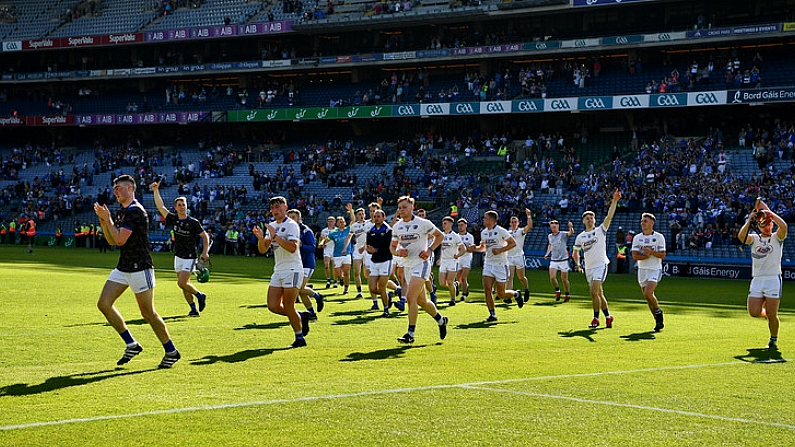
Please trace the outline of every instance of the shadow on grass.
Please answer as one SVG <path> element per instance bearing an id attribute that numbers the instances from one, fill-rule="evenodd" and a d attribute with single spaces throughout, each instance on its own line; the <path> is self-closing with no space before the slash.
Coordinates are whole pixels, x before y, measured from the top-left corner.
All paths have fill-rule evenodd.
<path id="1" fill-rule="evenodd" d="M 500 325 L 512 324 L 516 324 L 516 321 L 501 321 L 489 322 L 481 320 L 477 322 L 460 324 L 454 327 L 457 329 L 481 329 L 493 327 Z"/>
<path id="2" fill-rule="evenodd" d="M 110 326 L 109 322 L 93 322 L 91 323 L 82 323 L 67 325 L 63 327 L 77 327 L 100 326 Z M 178 315 L 174 316 L 162 317 L 164 322 L 175 321 L 181 321 L 190 318 L 186 315 Z M 127 325 L 137 326 L 144 325 L 149 325 L 142 317 L 138 319 L 126 321 Z"/>
<path id="3" fill-rule="evenodd" d="M 234 330 L 260 330 L 275 329 L 287 326 L 290 324 L 288 321 L 278 321 L 280 322 L 275 322 L 264 324 L 250 323 L 238 328 L 234 328 Z"/>
<path id="4" fill-rule="evenodd" d="M 237 307 L 244 309 L 249 309 L 266 308 L 268 307 L 267 304 L 257 304 L 255 305 L 241 305 Z"/>
<path id="5" fill-rule="evenodd" d="M 635 333 L 627 335 L 620 336 L 621 339 L 625 339 L 626 341 L 631 342 L 645 340 L 656 340 L 655 331 L 647 331 L 645 332 Z"/>
<path id="6" fill-rule="evenodd" d="M 0 396 L 22 396 L 31 395 L 60 390 L 66 388 L 85 385 L 116 377 L 141 374 L 147 372 L 154 371 L 157 369 L 152 369 L 136 371 L 122 371 L 116 369 L 52 377 L 39 384 L 32 385 L 23 383 L 19 383 L 0 387 Z"/>
<path id="7" fill-rule="evenodd" d="M 333 322 L 332 325 L 336 326 L 341 325 L 357 325 L 366 324 L 379 319 L 392 318 L 394 314 L 389 317 L 384 317 L 381 312 L 374 312 L 367 314 L 359 314 L 354 318 L 343 320 L 338 320 Z M 336 314 L 332 314 L 333 317 Z"/>
<path id="8" fill-rule="evenodd" d="M 569 338 L 580 337 L 585 339 L 591 342 L 595 342 L 592 336 L 596 333 L 597 329 L 584 329 L 586 330 L 572 331 L 561 332 L 557 333 L 564 338 Z"/>
<path id="9" fill-rule="evenodd" d="M 191 364 L 199 366 L 215 364 L 219 362 L 230 363 L 237 363 L 246 361 L 254 358 L 261 357 L 272 354 L 274 352 L 287 350 L 292 348 L 287 347 L 283 348 L 267 348 L 246 350 L 231 354 L 222 356 L 212 355 L 206 356 L 198 360 L 192 361 Z"/>
<path id="10" fill-rule="evenodd" d="M 330 313 L 331 318 L 332 317 L 354 317 L 362 316 L 371 312 L 372 311 L 366 310 L 353 310 L 351 311 L 339 311 Z"/>
<path id="11" fill-rule="evenodd" d="M 411 349 L 422 348 L 427 345 L 417 345 L 415 346 L 402 346 L 394 348 L 384 349 L 364 353 L 360 352 L 352 352 L 345 358 L 340 360 L 340 362 L 352 362 L 368 360 L 382 360 L 398 358 L 402 357 L 405 353 L 407 351 Z"/>
<path id="12" fill-rule="evenodd" d="M 536 302 L 531 305 L 536 306 L 548 306 L 554 307 L 565 303 L 562 301 L 544 301 L 542 302 Z"/>
<path id="13" fill-rule="evenodd" d="M 738 355 L 733 357 L 744 362 L 753 363 L 783 363 L 788 361 L 782 357 L 782 353 L 777 349 L 761 348 L 748 348 L 746 354 L 742 355 Z"/>

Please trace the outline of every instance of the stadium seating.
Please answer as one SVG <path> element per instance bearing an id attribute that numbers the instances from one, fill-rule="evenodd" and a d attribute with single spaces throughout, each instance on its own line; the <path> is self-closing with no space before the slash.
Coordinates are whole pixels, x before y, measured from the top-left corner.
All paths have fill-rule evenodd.
<path id="1" fill-rule="evenodd" d="M 48 36 L 51 37 L 84 36 L 138 32 L 160 15 L 153 6 L 153 2 L 149 0 L 103 0 L 98 15 L 94 16 L 87 15 L 68 22 Z"/>

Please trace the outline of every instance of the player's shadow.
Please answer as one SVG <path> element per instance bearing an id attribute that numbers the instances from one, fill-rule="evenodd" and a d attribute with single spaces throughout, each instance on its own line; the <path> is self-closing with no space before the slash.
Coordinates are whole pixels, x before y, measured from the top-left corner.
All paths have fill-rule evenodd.
<path id="1" fill-rule="evenodd" d="M 470 323 L 465 323 L 455 326 L 456 329 L 483 329 L 493 327 L 500 325 L 512 324 L 516 324 L 516 321 L 505 321 L 501 320 L 492 322 L 489 322 L 481 320 L 476 322 Z"/>
<path id="2" fill-rule="evenodd" d="M 181 321 L 190 318 L 186 315 L 178 315 L 174 316 L 161 317 L 165 322 L 176 321 Z M 141 318 L 139 319 L 131 320 L 126 322 L 128 326 L 131 325 L 136 326 L 145 325 L 149 324 L 145 319 Z M 109 323 L 105 323 L 105 325 L 109 326 Z"/>
<path id="3" fill-rule="evenodd" d="M 114 370 L 107 370 L 51 377 L 39 384 L 32 384 L 19 383 L 0 387 L 0 396 L 22 396 L 31 395 L 60 390 L 66 388 L 85 385 L 116 377 L 136 375 L 155 370 L 151 369 L 135 371 L 125 371 L 116 369 Z"/>
<path id="4" fill-rule="evenodd" d="M 620 338 L 630 342 L 645 340 L 656 340 L 655 331 L 647 331 L 645 332 L 635 333 L 627 335 L 623 335 L 618 338 Z"/>
<path id="5" fill-rule="evenodd" d="M 82 323 L 63 326 L 66 327 L 75 327 L 98 326 L 110 326 L 110 324 L 105 321 L 101 322 L 97 322 L 87 323 Z M 189 317 L 185 315 L 179 315 L 177 316 L 162 317 L 165 322 L 172 321 L 179 321 L 184 320 Z M 138 319 L 132 320 L 125 322 L 129 325 L 139 326 L 140 325 L 148 325 L 148 323 L 142 318 Z"/>
<path id="6" fill-rule="evenodd" d="M 746 354 L 736 356 L 733 358 L 750 363 L 783 363 L 788 361 L 782 357 L 782 353 L 777 349 L 759 348 L 748 348 Z"/>
<path id="7" fill-rule="evenodd" d="M 210 355 L 191 362 L 191 364 L 199 366 L 215 364 L 219 362 L 230 363 L 237 363 L 246 361 L 254 358 L 261 357 L 272 354 L 273 352 L 287 350 L 292 348 L 286 347 L 284 348 L 264 348 L 240 351 L 232 354 L 219 356 L 217 355 Z"/>
<path id="8" fill-rule="evenodd" d="M 555 307 L 560 305 L 563 304 L 563 301 L 543 301 L 541 302 L 536 302 L 532 304 L 535 306 L 545 306 L 549 307 L 550 306 Z"/>
<path id="9" fill-rule="evenodd" d="M 348 319 L 344 320 L 337 320 L 332 323 L 333 326 L 342 325 L 357 325 L 366 324 L 376 320 L 386 318 L 380 313 L 371 313 L 367 314 L 358 314 L 353 318 Z M 332 316 L 336 316 L 333 313 Z"/>
<path id="10" fill-rule="evenodd" d="M 338 311 L 330 313 L 330 317 L 356 317 L 366 315 L 372 311 L 366 310 L 353 310 L 351 311 Z"/>
<path id="11" fill-rule="evenodd" d="M 403 357 L 407 350 L 425 347 L 425 345 L 413 345 L 411 346 L 402 346 L 394 348 L 384 349 L 368 352 L 351 352 L 347 357 L 340 360 L 340 362 L 353 362 L 369 360 L 382 360 L 399 358 Z"/>
<path id="12" fill-rule="evenodd" d="M 580 337 L 585 339 L 591 342 L 595 342 L 592 336 L 596 333 L 596 329 L 583 329 L 585 330 L 560 332 L 558 333 L 561 337 L 565 338 L 569 338 Z"/>
<path id="13" fill-rule="evenodd" d="M 239 308 L 248 309 L 268 308 L 267 304 L 257 304 L 255 305 L 243 305 L 239 306 Z"/>
<path id="14" fill-rule="evenodd" d="M 291 323 L 284 321 L 278 321 L 280 322 L 275 322 L 264 324 L 251 323 L 237 328 L 233 329 L 237 331 L 240 330 L 260 330 L 275 329 L 287 326 Z"/>

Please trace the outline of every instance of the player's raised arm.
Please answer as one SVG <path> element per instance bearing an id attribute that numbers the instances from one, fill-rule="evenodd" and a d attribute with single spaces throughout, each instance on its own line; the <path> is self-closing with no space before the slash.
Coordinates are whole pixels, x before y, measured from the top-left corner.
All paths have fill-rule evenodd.
<path id="1" fill-rule="evenodd" d="M 153 182 L 150 186 L 153 192 L 154 196 L 154 200 L 159 212 L 161 216 L 166 217 L 169 212 L 165 205 L 163 200 L 159 191 L 160 182 Z"/>
<path id="2" fill-rule="evenodd" d="M 528 209 L 525 209 L 525 213 L 527 217 L 527 223 L 525 227 L 523 229 L 523 234 L 527 234 L 528 233 L 532 230 L 533 226 L 532 211 Z"/>
<path id="3" fill-rule="evenodd" d="M 611 223 L 617 207 L 618 202 L 622 196 L 620 191 L 617 187 L 613 194 L 612 201 L 609 208 L 608 212 L 602 224 L 607 231 Z"/>

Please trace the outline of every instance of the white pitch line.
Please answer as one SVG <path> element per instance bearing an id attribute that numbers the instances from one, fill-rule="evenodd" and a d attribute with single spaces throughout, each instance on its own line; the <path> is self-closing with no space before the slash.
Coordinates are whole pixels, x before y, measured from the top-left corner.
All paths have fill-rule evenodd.
<path id="1" fill-rule="evenodd" d="M 405 393 L 430 390 L 469 387 L 474 388 L 494 385 L 538 381 L 617 375 L 653 372 L 739 365 L 747 365 L 752 363 L 735 361 L 718 363 L 671 366 L 640 369 L 546 376 L 463 383 L 459 384 L 434 385 L 410 388 L 401 388 L 319 396 L 311 396 L 292 398 L 222 404 L 168 409 L 134 413 L 36 422 L 21 424 L 0 426 L 0 431 L 7 431 L 52 426 L 122 419 L 200 411 L 207 411 L 269 405 L 362 397 L 368 396 Z M 795 428 L 795 426 L 781 425 L 790 428 Z"/>
<path id="2" fill-rule="evenodd" d="M 731 422 L 743 423 L 785 428 L 795 430 L 795 425 L 731 417 L 671 409 L 607 401 L 603 401 L 588 399 L 539 393 L 535 393 L 479 386 L 464 385 L 462 388 L 495 392 L 559 400 L 565 400 L 580 403 L 628 408 L 633 409 L 674 414 L 683 416 L 687 416 Z"/>

